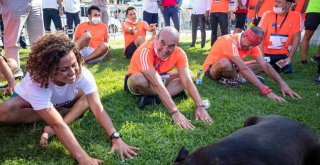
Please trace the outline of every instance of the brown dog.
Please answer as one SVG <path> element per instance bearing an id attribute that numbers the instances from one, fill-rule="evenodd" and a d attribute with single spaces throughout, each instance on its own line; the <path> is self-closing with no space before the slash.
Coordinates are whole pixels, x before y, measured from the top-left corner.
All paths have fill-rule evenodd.
<path id="1" fill-rule="evenodd" d="M 315 133 L 314 133 L 309 129 L 297 122 L 282 116 L 270 115 L 272 116 L 258 117 L 252 117 L 247 119 L 244 123 L 244 128 L 243 128 L 219 141 L 206 147 L 202 147 L 198 149 L 190 155 L 188 155 L 188 151 L 183 147 L 180 151 L 178 156 L 174 164 L 189 165 L 320 165 L 320 143 Z"/>

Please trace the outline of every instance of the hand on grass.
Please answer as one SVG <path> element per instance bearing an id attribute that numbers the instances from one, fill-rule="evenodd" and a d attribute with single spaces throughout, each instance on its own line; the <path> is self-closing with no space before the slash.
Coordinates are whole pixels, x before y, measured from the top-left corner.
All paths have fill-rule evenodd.
<path id="1" fill-rule="evenodd" d="M 213 121 L 213 120 L 210 116 L 207 111 L 204 107 L 197 107 L 196 111 L 195 112 L 195 118 L 196 120 L 200 119 L 202 121 L 207 124 L 211 124 Z"/>
<path id="2" fill-rule="evenodd" d="M 282 86 L 281 84 L 281 92 L 284 98 L 286 94 L 287 95 L 293 98 L 296 98 L 301 99 L 301 97 L 296 93 L 289 88 L 287 84 L 283 84 Z"/>
<path id="3" fill-rule="evenodd" d="M 119 139 L 112 139 L 112 147 L 109 153 L 110 154 L 111 154 L 115 151 L 119 151 L 121 161 L 124 161 L 124 156 L 126 156 L 128 158 L 132 159 L 134 155 L 135 156 L 138 154 L 135 151 L 140 149 L 132 146 L 127 145 L 125 142 L 123 142 L 121 138 L 117 138 Z"/>
<path id="4" fill-rule="evenodd" d="M 172 114 L 171 116 L 175 124 L 176 123 L 180 128 L 189 129 L 193 130 L 195 127 L 190 123 L 190 119 L 189 121 L 181 112 L 180 114 L 180 111 L 177 112 Z"/>
<path id="5" fill-rule="evenodd" d="M 16 83 L 15 82 L 13 83 L 9 83 L 7 87 L 3 89 L 3 95 L 2 93 L 3 97 L 7 92 L 11 95 L 12 93 L 13 95 L 14 87 Z"/>
<path id="6" fill-rule="evenodd" d="M 267 96 L 267 97 L 273 100 L 278 102 L 282 102 L 286 103 L 286 100 L 283 98 L 277 95 L 272 92 L 271 92 L 265 96 Z"/>
<path id="7" fill-rule="evenodd" d="M 39 145 L 42 147 L 46 147 L 48 143 L 48 139 L 54 135 L 55 135 L 55 133 L 53 129 L 49 126 L 45 126 L 42 134 L 40 140 Z"/>

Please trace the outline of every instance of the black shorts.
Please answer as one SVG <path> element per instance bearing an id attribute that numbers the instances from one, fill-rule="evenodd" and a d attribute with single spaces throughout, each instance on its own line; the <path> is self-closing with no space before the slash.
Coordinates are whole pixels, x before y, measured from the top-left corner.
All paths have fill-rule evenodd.
<path id="1" fill-rule="evenodd" d="M 124 53 L 124 54 L 128 59 L 132 59 L 131 58 L 133 54 L 137 48 L 137 47 L 134 42 L 134 41 L 128 45 Z"/>
<path id="2" fill-rule="evenodd" d="M 265 54 L 265 58 L 270 58 L 270 61 L 267 62 L 279 73 L 283 72 L 284 73 L 286 74 L 291 73 L 293 72 L 293 68 L 291 64 L 289 64 L 285 66 L 282 68 L 281 68 L 275 63 L 278 62 L 280 60 L 288 58 L 288 56 L 284 54 L 279 55 L 269 54 Z"/>
<path id="3" fill-rule="evenodd" d="M 318 26 L 320 23 L 320 13 L 310 12 L 312 13 L 306 13 L 305 28 L 305 30 L 316 30 Z"/>
<path id="4" fill-rule="evenodd" d="M 133 92 L 128 85 L 128 80 L 131 75 L 126 75 L 124 81 L 124 89 L 127 93 L 131 93 L 131 94 L 139 96 L 141 94 L 135 93 Z"/>
<path id="5" fill-rule="evenodd" d="M 238 13 L 234 14 L 236 15 L 236 28 L 239 28 L 244 30 L 246 20 L 247 14 L 245 13 Z"/>

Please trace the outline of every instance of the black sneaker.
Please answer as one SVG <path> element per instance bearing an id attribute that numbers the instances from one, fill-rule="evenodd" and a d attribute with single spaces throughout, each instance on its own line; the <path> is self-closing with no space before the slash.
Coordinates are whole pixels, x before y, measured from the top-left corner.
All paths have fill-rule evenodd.
<path id="1" fill-rule="evenodd" d="M 184 89 L 183 91 L 176 95 L 172 97 L 173 99 L 180 98 L 184 99 L 188 98 L 188 96 L 186 92 L 185 91 Z"/>
<path id="2" fill-rule="evenodd" d="M 320 84 L 320 74 L 318 74 L 315 80 L 316 85 L 317 84 Z"/>
<path id="3" fill-rule="evenodd" d="M 308 64 L 308 61 L 306 60 L 301 60 L 301 62 L 300 60 L 301 64 Z"/>
<path id="4" fill-rule="evenodd" d="M 141 95 L 140 100 L 138 104 L 138 108 L 142 109 L 143 108 L 148 105 L 155 104 L 159 104 L 161 103 L 161 99 L 160 101 L 159 97 L 155 96 L 142 96 Z"/>
<path id="5" fill-rule="evenodd" d="M 311 59 L 311 61 L 319 63 L 320 61 L 320 56 L 313 56 Z"/>

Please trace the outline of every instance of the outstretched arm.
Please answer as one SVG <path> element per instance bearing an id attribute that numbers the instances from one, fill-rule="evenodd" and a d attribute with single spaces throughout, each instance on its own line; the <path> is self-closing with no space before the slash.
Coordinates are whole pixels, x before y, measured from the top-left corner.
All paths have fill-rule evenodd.
<path id="1" fill-rule="evenodd" d="M 200 119 L 201 120 L 204 122 L 209 124 L 213 122 L 213 120 L 207 112 L 203 104 L 203 102 L 200 96 L 198 91 L 193 82 L 188 67 L 184 67 L 182 68 L 178 68 L 178 70 L 179 76 L 183 86 L 187 91 L 196 104 L 196 108 L 195 115 L 196 120 Z"/>
<path id="2" fill-rule="evenodd" d="M 49 125 L 53 128 L 56 134 L 59 139 L 71 154 L 78 162 L 80 164 L 98 164 L 102 162 L 102 161 L 91 157 L 86 154 L 88 153 L 85 152 L 77 141 L 74 135 L 68 126 L 63 120 L 61 116 L 57 111 L 55 108 L 47 108 L 49 109 L 38 110 L 36 111 L 39 116 Z"/>
<path id="3" fill-rule="evenodd" d="M 283 96 L 288 95 L 294 98 L 301 98 L 298 94 L 291 90 L 281 77 L 270 64 L 266 62 L 262 56 L 258 56 L 254 58 L 257 62 L 263 69 L 266 74 L 279 84 Z"/>
<path id="4" fill-rule="evenodd" d="M 100 99 L 98 92 L 97 91 L 90 94 L 86 95 L 87 100 L 90 108 L 91 108 L 94 115 L 103 127 L 107 133 L 109 138 L 116 130 L 113 125 L 112 121 L 109 116 L 104 110 L 102 105 Z M 139 148 L 127 145 L 125 142 L 123 142 L 121 138 L 117 138 L 119 139 L 112 139 L 112 144 L 111 153 L 118 150 L 122 161 L 123 159 L 124 161 L 124 156 L 129 157 L 127 158 L 132 158 L 133 155 L 137 155 L 137 153 L 133 150 L 139 150 Z"/>
<path id="5" fill-rule="evenodd" d="M 267 96 L 269 98 L 275 101 L 284 102 L 285 102 L 285 98 L 284 100 L 283 98 L 278 96 L 271 91 L 265 92 L 263 92 L 266 87 L 263 83 L 261 83 L 257 77 L 255 75 L 251 69 L 247 66 L 245 64 L 239 56 L 229 56 L 233 63 L 234 63 L 238 66 L 240 74 L 244 76 L 247 80 L 259 89 L 262 94 Z M 261 58 L 263 57 L 261 56 L 260 56 Z"/>
<path id="6" fill-rule="evenodd" d="M 194 127 L 181 112 L 180 114 L 180 112 L 172 99 L 168 91 L 162 82 L 160 75 L 153 69 L 148 69 L 150 70 L 141 71 L 151 84 L 158 95 L 160 99 L 164 105 L 168 110 L 174 122 L 180 126 L 182 128 L 191 129 L 195 128 Z"/>

